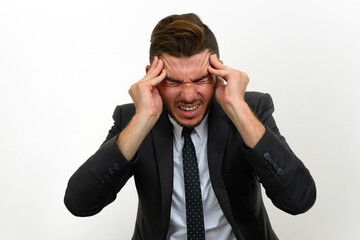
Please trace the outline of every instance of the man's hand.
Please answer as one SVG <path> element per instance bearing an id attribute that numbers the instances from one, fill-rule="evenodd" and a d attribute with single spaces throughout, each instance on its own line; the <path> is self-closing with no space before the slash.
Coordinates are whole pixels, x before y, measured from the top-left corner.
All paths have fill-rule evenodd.
<path id="1" fill-rule="evenodd" d="M 143 79 L 131 86 L 129 90 L 129 93 L 133 100 L 136 110 L 136 112 L 134 116 L 126 127 L 120 134 L 117 139 L 116 142 L 124 156 L 127 160 L 131 160 L 135 155 L 139 147 L 148 133 L 149 133 L 157 121 L 162 111 L 163 103 L 160 95 L 157 86 L 166 76 L 166 72 L 163 68 L 164 64 L 162 60 L 157 57 L 155 57 L 152 65 Z"/>
<path id="2" fill-rule="evenodd" d="M 166 77 L 166 73 L 163 68 L 164 64 L 162 59 L 160 59 L 156 56 L 151 67 L 147 72 L 143 79 L 136 83 L 131 86 L 129 90 L 129 93 L 134 103 L 136 110 L 136 114 L 141 117 L 146 119 L 152 123 L 156 122 L 161 114 L 163 105 L 161 97 L 157 88 L 157 85 Z"/>
<path id="3" fill-rule="evenodd" d="M 231 68 L 226 66 L 220 61 L 217 58 L 215 54 L 210 56 L 210 61 L 211 65 L 208 67 L 208 71 L 212 74 L 217 76 L 216 90 L 215 94 L 216 98 L 225 112 L 232 121 L 241 135 L 246 145 L 252 148 L 254 147 L 265 133 L 265 128 L 252 112 L 244 99 L 246 88 L 249 82 L 249 79 L 246 73 Z"/>
<path id="4" fill-rule="evenodd" d="M 214 54 L 210 56 L 210 61 L 211 65 L 208 69 L 210 73 L 218 77 L 216 87 L 216 91 L 215 95 L 218 101 L 228 115 L 232 115 L 235 109 L 238 109 L 239 105 L 244 102 L 244 97 L 247 86 L 249 82 L 249 79 L 246 73 L 238 70 L 233 69 L 222 64 L 222 62 L 218 60 L 216 55 Z"/>

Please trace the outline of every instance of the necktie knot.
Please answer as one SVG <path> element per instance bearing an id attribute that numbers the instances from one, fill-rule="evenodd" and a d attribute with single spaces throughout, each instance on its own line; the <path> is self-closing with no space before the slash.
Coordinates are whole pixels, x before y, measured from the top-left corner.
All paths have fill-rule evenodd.
<path id="1" fill-rule="evenodd" d="M 193 131 L 193 128 L 188 128 L 184 127 L 182 131 L 182 136 L 187 137 L 189 137 L 190 136 L 192 131 Z"/>

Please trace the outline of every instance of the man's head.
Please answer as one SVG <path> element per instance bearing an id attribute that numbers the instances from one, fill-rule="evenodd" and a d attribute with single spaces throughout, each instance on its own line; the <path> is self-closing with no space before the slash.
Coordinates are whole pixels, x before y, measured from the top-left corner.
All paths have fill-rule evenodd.
<path id="1" fill-rule="evenodd" d="M 194 127 L 200 123 L 206 114 L 214 94 L 216 81 L 212 75 L 208 72 L 209 60 L 210 55 L 214 53 L 219 55 L 218 47 L 215 36 L 207 26 L 203 24 L 197 15 L 193 14 L 186 14 L 182 15 L 172 15 L 161 20 L 154 29 L 151 37 L 150 56 L 150 63 L 156 55 L 164 62 L 164 68 L 166 72 L 166 78 L 158 85 L 158 89 L 168 112 L 180 125 L 188 127 Z M 151 68 L 148 65 L 147 69 Z"/>
<path id="2" fill-rule="evenodd" d="M 177 15 L 171 15 L 161 20 L 155 27 L 151 35 L 150 55 L 149 55 L 151 64 L 155 56 L 160 56 L 164 53 L 177 57 L 189 57 L 208 49 L 210 53 L 215 53 L 219 58 L 219 51 L 216 39 L 212 31 L 202 22 L 198 16 L 192 13 Z"/>

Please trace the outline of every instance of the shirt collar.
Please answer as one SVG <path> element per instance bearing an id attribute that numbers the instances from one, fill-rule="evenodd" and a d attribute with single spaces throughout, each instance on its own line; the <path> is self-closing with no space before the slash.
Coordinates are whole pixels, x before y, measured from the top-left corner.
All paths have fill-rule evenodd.
<path id="1" fill-rule="evenodd" d="M 207 113 L 199 125 L 197 125 L 194 129 L 199 138 L 202 139 L 206 136 L 208 124 L 208 113 Z M 175 135 L 178 139 L 181 139 L 182 136 L 181 136 L 183 128 L 184 127 L 179 124 L 178 124 L 176 120 L 170 115 L 168 115 L 169 117 L 169 119 L 173 126 L 173 130 Z"/>

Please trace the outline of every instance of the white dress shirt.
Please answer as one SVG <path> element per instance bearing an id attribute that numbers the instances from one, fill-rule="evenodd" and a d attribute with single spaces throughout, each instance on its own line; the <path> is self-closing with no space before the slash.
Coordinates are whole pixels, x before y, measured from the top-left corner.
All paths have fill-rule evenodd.
<path id="1" fill-rule="evenodd" d="M 236 240 L 231 227 L 224 215 L 221 209 L 212 187 L 210 179 L 207 154 L 208 122 L 208 117 L 207 115 L 200 124 L 193 129 L 196 130 L 191 133 L 191 138 L 194 144 L 199 168 L 199 173 L 202 197 L 204 217 L 205 239 L 210 240 Z M 169 116 L 171 122 L 173 126 L 173 140 L 174 166 L 173 189 L 171 208 L 169 228 L 167 236 L 167 240 L 182 240 L 187 239 L 185 193 L 183 173 L 183 169 L 182 150 L 184 142 L 184 138 L 181 136 L 183 127 L 178 124 L 173 118 Z"/>

